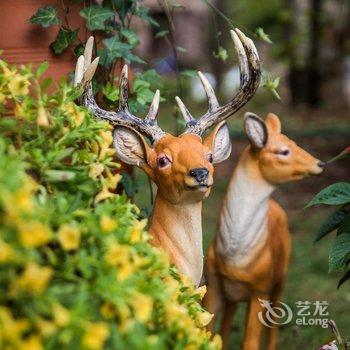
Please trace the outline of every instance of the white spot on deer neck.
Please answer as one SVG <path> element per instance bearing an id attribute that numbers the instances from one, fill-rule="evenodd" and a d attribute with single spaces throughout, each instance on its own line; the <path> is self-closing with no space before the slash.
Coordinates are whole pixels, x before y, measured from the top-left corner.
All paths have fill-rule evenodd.
<path id="1" fill-rule="evenodd" d="M 260 244 L 262 244 L 267 233 L 268 204 L 270 196 L 275 187 L 266 181 L 261 175 L 257 162 L 246 149 L 242 156 L 230 181 L 229 186 L 224 201 L 219 223 L 217 239 L 217 253 L 222 256 L 231 263 L 241 266 L 248 264 L 255 248 Z"/>

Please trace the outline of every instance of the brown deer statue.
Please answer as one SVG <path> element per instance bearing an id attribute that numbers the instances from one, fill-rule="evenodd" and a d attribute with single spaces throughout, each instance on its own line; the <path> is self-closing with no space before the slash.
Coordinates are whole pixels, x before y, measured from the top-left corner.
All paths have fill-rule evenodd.
<path id="1" fill-rule="evenodd" d="M 279 301 L 288 269 L 291 246 L 287 215 L 271 195 L 279 184 L 301 179 L 307 176 L 323 173 L 325 164 L 308 153 L 281 132 L 281 123 L 278 117 L 272 113 L 268 114 L 265 121 L 251 113 L 246 113 L 244 123 L 245 131 L 250 143 L 241 156 L 229 184 L 223 203 L 215 238 L 209 250 L 205 267 L 205 275 L 208 291 L 203 302 L 208 310 L 217 316 L 222 310 L 221 332 L 224 349 L 228 349 L 228 344 L 232 319 L 239 302 L 248 302 L 243 346 L 244 350 L 259 350 L 261 333 L 263 325 L 258 318 L 259 313 L 263 316 L 263 299 L 275 303 Z M 267 343 L 267 350 L 276 350 L 277 328 L 266 328 L 268 332 Z M 213 330 L 214 319 L 209 327 Z"/>
<path id="2" fill-rule="evenodd" d="M 81 101 L 97 118 L 108 121 L 114 128 L 114 144 L 118 158 L 125 163 L 138 166 L 143 169 L 151 180 L 156 184 L 158 189 L 149 228 L 153 245 L 160 247 L 168 253 L 171 261 L 178 267 L 181 272 L 190 277 L 195 285 L 199 284 L 202 275 L 203 263 L 201 214 L 202 200 L 209 195 L 213 182 L 214 165 L 226 159 L 231 151 L 231 144 L 225 120 L 236 112 L 251 99 L 259 85 L 261 73 L 259 58 L 254 43 L 236 28 L 231 34 L 238 55 L 240 71 L 240 89 L 226 105 L 219 106 L 215 93 L 203 74 L 198 73 L 209 102 L 209 110 L 197 120 L 193 118 L 178 96 L 176 99 L 186 123 L 185 131 L 179 136 L 174 136 L 163 131 L 156 123 L 160 95 L 158 89 L 147 115 L 143 120 L 130 113 L 128 106 L 128 68 L 125 64 L 120 77 L 120 94 L 119 107 L 116 112 L 104 110 L 98 107 L 93 96 L 90 82 L 98 64 L 98 57 L 91 63 L 93 39 L 88 40 L 84 55 L 78 58 L 74 84 L 82 86 L 84 90 Z M 213 130 L 203 139 L 203 133 L 214 125 Z"/>

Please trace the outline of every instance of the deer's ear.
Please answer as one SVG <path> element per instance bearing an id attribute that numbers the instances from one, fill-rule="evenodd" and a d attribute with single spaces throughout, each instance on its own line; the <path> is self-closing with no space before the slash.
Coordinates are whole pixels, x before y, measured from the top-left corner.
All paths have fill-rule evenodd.
<path id="1" fill-rule="evenodd" d="M 205 139 L 203 143 L 205 145 L 212 150 L 213 164 L 216 164 L 222 162 L 230 156 L 232 146 L 229 133 L 229 129 L 225 121 L 223 121 L 217 125 L 214 129 Z"/>
<path id="2" fill-rule="evenodd" d="M 144 138 L 140 133 L 133 129 L 128 127 L 118 126 L 114 129 L 113 137 L 113 141 L 117 156 L 120 160 L 127 164 L 134 165 L 138 166 L 142 168 L 147 165 L 150 154 L 152 150 Z"/>
<path id="3" fill-rule="evenodd" d="M 264 121 L 259 117 L 253 113 L 247 112 L 244 116 L 244 126 L 246 135 L 247 135 L 251 145 L 253 148 L 260 149 L 264 148 L 267 142 L 268 138 L 268 133 L 266 125 Z"/>
<path id="4" fill-rule="evenodd" d="M 266 117 L 265 122 L 268 130 L 270 134 L 274 133 L 277 134 L 281 133 L 281 122 L 278 116 L 272 113 L 268 113 L 268 114 Z"/>

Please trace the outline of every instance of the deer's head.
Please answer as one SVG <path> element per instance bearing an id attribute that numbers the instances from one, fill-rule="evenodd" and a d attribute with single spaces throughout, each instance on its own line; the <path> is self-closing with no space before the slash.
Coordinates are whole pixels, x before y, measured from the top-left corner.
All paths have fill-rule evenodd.
<path id="1" fill-rule="evenodd" d="M 260 83 L 260 65 L 258 56 L 253 42 L 237 29 L 231 32 L 239 60 L 241 85 L 240 89 L 226 105 L 220 107 L 213 90 L 208 81 L 202 73 L 198 73 L 209 102 L 208 111 L 198 119 L 193 118 L 178 96 L 176 99 L 186 123 L 185 132 L 179 136 L 174 136 L 163 131 L 158 125 L 156 119 L 158 112 L 160 93 L 156 91 L 149 112 L 145 118 L 141 119 L 131 114 L 128 107 L 128 94 L 127 65 L 122 69 L 120 80 L 120 96 L 118 112 L 105 111 L 98 107 L 92 94 L 90 82 L 98 63 L 98 58 L 91 63 L 93 41 L 92 37 L 87 42 L 84 55 L 78 59 L 76 70 L 75 84 L 82 84 L 84 88 L 82 101 L 92 112 L 98 118 L 109 121 L 114 127 L 114 144 L 118 158 L 128 164 L 140 166 L 156 184 L 161 195 L 172 204 L 198 202 L 208 195 L 213 182 L 213 165 L 226 159 L 230 155 L 231 145 L 228 129 L 225 120 L 243 106 L 254 94 Z M 216 126 L 205 138 L 201 137 L 211 126 Z"/>
<path id="2" fill-rule="evenodd" d="M 266 180 L 274 184 L 278 184 L 290 181 L 297 180 L 310 175 L 318 175 L 324 171 L 325 163 L 314 157 L 281 132 L 281 124 L 280 120 L 275 114 L 269 113 L 264 121 L 256 115 L 252 113 L 245 113 L 245 130 L 250 142 L 251 147 L 251 151 L 258 163 L 261 173 Z"/>

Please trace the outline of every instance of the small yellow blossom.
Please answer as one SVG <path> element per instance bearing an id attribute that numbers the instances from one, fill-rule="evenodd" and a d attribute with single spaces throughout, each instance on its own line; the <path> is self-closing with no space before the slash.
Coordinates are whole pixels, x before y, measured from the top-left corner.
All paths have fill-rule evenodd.
<path id="1" fill-rule="evenodd" d="M 130 233 L 130 241 L 133 243 L 135 243 L 141 240 L 142 230 L 146 227 L 147 223 L 147 219 L 142 219 L 144 220 L 138 221 L 136 222 Z"/>
<path id="2" fill-rule="evenodd" d="M 135 325 L 135 320 L 131 318 L 127 319 L 126 319 L 119 323 L 118 328 L 121 333 L 130 333 L 133 329 Z"/>
<path id="3" fill-rule="evenodd" d="M 48 127 L 49 125 L 49 120 L 47 114 L 47 113 L 44 107 L 40 105 L 38 109 L 38 113 L 37 122 L 38 125 L 44 127 Z"/>
<path id="4" fill-rule="evenodd" d="M 82 122 L 83 122 L 85 118 L 85 114 L 83 110 L 80 109 L 77 105 L 72 102 L 69 103 L 65 105 L 65 109 L 73 118 L 76 126 L 80 126 Z"/>
<path id="5" fill-rule="evenodd" d="M 16 103 L 15 102 L 14 113 L 16 118 L 20 118 L 24 116 L 25 114 L 25 108 L 24 104 Z"/>
<path id="6" fill-rule="evenodd" d="M 111 145 L 113 141 L 113 137 L 111 131 L 104 131 L 100 133 L 100 135 L 102 139 L 103 140 L 99 141 L 100 150 L 99 159 L 103 159 L 108 155 L 113 155 L 116 153 L 115 152 L 114 148 L 110 148 L 110 144 Z"/>
<path id="7" fill-rule="evenodd" d="M 114 318 L 116 315 L 116 308 L 113 303 L 108 302 L 106 302 L 101 305 L 100 310 L 101 313 L 105 318 L 110 319 Z"/>
<path id="8" fill-rule="evenodd" d="M 144 323 L 149 321 L 151 317 L 153 308 L 153 301 L 151 297 L 147 295 L 139 293 L 135 293 L 133 296 L 133 307 L 135 314 L 136 319 L 139 321 Z"/>
<path id="9" fill-rule="evenodd" d="M 131 276 L 134 271 L 135 270 L 133 265 L 131 264 L 121 264 L 123 265 L 119 265 L 117 269 L 117 280 L 122 281 Z"/>
<path id="10" fill-rule="evenodd" d="M 19 350 L 42 350 L 44 349 L 40 338 L 38 335 L 31 335 L 30 337 L 23 341 L 20 347 L 19 346 Z"/>
<path id="11" fill-rule="evenodd" d="M 4 263 L 8 262 L 12 260 L 14 256 L 14 252 L 11 246 L 7 243 L 0 239 L 0 263 Z"/>
<path id="12" fill-rule="evenodd" d="M 46 288 L 49 283 L 51 279 L 53 274 L 53 270 L 49 267 L 43 267 L 33 262 L 27 263 L 23 272 L 18 279 L 16 283 L 19 287 L 28 291 L 34 294 L 38 294 L 42 292 Z"/>
<path id="13" fill-rule="evenodd" d="M 52 235 L 49 227 L 38 221 L 29 221 L 25 222 L 21 222 L 18 227 L 19 233 L 19 237 L 21 244 L 25 247 L 30 248 L 39 246 L 44 245 L 50 241 Z"/>
<path id="14" fill-rule="evenodd" d="M 212 342 L 214 349 L 222 349 L 222 339 L 220 335 L 218 334 L 217 334 L 213 337 Z"/>
<path id="15" fill-rule="evenodd" d="M 25 319 L 14 319 L 10 309 L 0 305 L 0 334 L 3 338 L 16 341 L 19 337 L 20 339 L 23 332 L 24 333 L 29 327 L 29 322 Z"/>
<path id="16" fill-rule="evenodd" d="M 104 165 L 100 163 L 94 163 L 90 166 L 89 173 L 89 177 L 91 177 L 93 179 L 97 179 L 97 177 L 101 175 L 103 173 L 104 169 Z"/>
<path id="17" fill-rule="evenodd" d="M 108 169 L 107 171 L 107 179 L 106 183 L 107 187 L 111 190 L 115 190 L 122 177 L 119 173 L 113 175 Z"/>
<path id="18" fill-rule="evenodd" d="M 200 287 L 195 290 L 195 294 L 199 295 L 200 299 L 202 299 L 206 293 L 207 292 L 207 288 L 206 285 L 204 285 Z"/>
<path id="19" fill-rule="evenodd" d="M 204 326 L 203 327 L 208 325 L 212 319 L 213 318 L 213 314 L 208 313 L 210 312 L 204 311 L 198 315 L 198 320 L 200 324 L 200 326 Z"/>
<path id="20" fill-rule="evenodd" d="M 106 254 L 105 259 L 108 264 L 113 266 L 120 265 L 130 264 L 130 248 L 125 245 L 123 245 L 116 243 L 112 243 L 109 247 L 109 248 Z"/>
<path id="21" fill-rule="evenodd" d="M 13 97 L 27 95 L 29 92 L 29 86 L 30 84 L 28 80 L 24 77 L 18 74 L 16 74 L 16 75 L 12 77 L 8 84 L 8 88 Z"/>
<path id="22" fill-rule="evenodd" d="M 58 240 L 62 248 L 67 251 L 70 251 L 78 249 L 80 245 L 80 238 L 81 234 L 80 229 L 69 224 L 62 224 L 59 229 L 57 234 Z"/>
<path id="23" fill-rule="evenodd" d="M 89 323 L 86 328 L 85 333 L 82 340 L 83 344 L 83 346 L 90 350 L 98 350 L 102 349 L 106 340 L 109 335 L 109 327 L 107 323 L 99 322 L 101 323 Z"/>
<path id="24" fill-rule="evenodd" d="M 115 194 L 110 192 L 107 186 L 103 186 L 102 190 L 95 196 L 94 203 L 95 205 L 100 202 L 106 199 L 115 197 Z"/>
<path id="25" fill-rule="evenodd" d="M 60 327 L 63 327 L 67 325 L 70 321 L 70 315 L 69 311 L 60 304 L 58 303 L 57 303 L 52 306 L 52 311 L 55 323 Z"/>
<path id="26" fill-rule="evenodd" d="M 5 99 L 6 99 L 6 95 L 4 93 L 0 92 L 0 103 L 4 103 Z"/>
<path id="27" fill-rule="evenodd" d="M 39 319 L 36 324 L 38 329 L 40 333 L 43 337 L 49 337 L 53 335 L 56 332 L 57 328 L 57 327 L 54 322 L 47 320 L 43 319 Z"/>
<path id="28" fill-rule="evenodd" d="M 100 223 L 102 231 L 106 233 L 116 230 L 118 227 L 118 222 L 115 220 L 106 215 L 105 215 L 100 219 Z"/>

